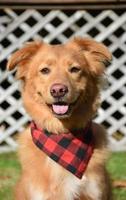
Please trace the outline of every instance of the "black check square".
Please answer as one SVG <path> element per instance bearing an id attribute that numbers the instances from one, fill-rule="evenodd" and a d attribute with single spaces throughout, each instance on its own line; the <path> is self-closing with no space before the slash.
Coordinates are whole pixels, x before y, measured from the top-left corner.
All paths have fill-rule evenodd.
<path id="1" fill-rule="evenodd" d="M 50 158 L 57 162 L 58 162 L 60 158 L 56 155 L 52 153 L 50 154 Z"/>
<path id="2" fill-rule="evenodd" d="M 63 138 L 57 143 L 64 148 L 67 148 L 70 144 L 71 143 L 70 139 L 66 138 Z"/>
<path id="3" fill-rule="evenodd" d="M 76 153 L 76 155 L 79 159 L 83 159 L 85 157 L 86 151 L 84 148 L 79 148 Z"/>

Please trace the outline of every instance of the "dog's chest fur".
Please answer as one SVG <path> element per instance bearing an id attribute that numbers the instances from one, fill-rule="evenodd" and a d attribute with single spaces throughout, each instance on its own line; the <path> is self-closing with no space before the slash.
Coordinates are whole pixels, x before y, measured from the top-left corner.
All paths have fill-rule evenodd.
<path id="1" fill-rule="evenodd" d="M 100 189 L 97 184 L 96 181 L 90 180 L 85 176 L 81 179 L 76 178 L 75 176 L 66 171 L 66 172 L 56 163 L 49 158 L 47 158 L 47 159 L 50 165 L 51 162 L 51 169 L 50 167 L 51 177 L 51 181 L 49 186 L 48 184 L 48 187 L 46 191 L 43 189 L 43 187 L 40 189 L 39 190 L 37 186 L 32 185 L 32 183 L 29 184 L 29 188 L 31 195 L 31 200 L 59 200 L 57 199 L 64 200 L 75 200 L 80 199 L 80 197 L 87 196 L 91 199 L 95 199 L 100 200 L 101 198 Z"/>

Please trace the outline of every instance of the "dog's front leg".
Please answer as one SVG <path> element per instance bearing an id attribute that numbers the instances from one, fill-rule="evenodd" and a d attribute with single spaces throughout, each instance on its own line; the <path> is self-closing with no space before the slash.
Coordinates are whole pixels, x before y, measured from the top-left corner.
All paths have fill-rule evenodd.
<path id="1" fill-rule="evenodd" d="M 14 200 L 28 200 L 26 197 L 26 195 L 23 189 L 22 181 L 19 181 L 16 185 L 14 193 Z"/>

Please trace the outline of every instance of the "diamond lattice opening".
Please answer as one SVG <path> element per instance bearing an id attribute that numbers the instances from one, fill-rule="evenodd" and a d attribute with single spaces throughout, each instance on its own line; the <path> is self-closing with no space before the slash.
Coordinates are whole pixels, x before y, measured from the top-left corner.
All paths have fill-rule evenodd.
<path id="1" fill-rule="evenodd" d="M 108 39 L 103 40 L 103 42 L 106 46 L 110 46 L 112 43 L 112 41 L 111 40 L 107 38 Z"/>
<path id="2" fill-rule="evenodd" d="M 124 73 L 118 69 L 112 73 L 112 76 L 116 79 L 118 80 L 119 79 L 123 77 L 124 75 Z"/>
<path id="3" fill-rule="evenodd" d="M 17 100 L 19 100 L 21 96 L 20 92 L 17 90 L 13 93 L 12 92 L 12 96 Z"/>
<path id="4" fill-rule="evenodd" d="M 9 47 L 11 45 L 11 41 L 10 43 L 9 39 L 6 38 L 1 41 L 1 45 L 5 48 Z"/>
<path id="5" fill-rule="evenodd" d="M 5 130 L 9 128 L 10 126 L 10 124 L 8 122 L 4 121 L 1 123 L 0 122 L 0 127 L 1 127 Z"/>
<path id="6" fill-rule="evenodd" d="M 24 31 L 20 28 L 18 28 L 14 30 L 13 33 L 17 38 L 22 36 L 24 33 Z"/>
<path id="7" fill-rule="evenodd" d="M 125 135 L 121 132 L 118 130 L 116 132 L 112 134 L 112 136 L 115 140 L 120 141 L 124 138 Z"/>
<path id="8" fill-rule="evenodd" d="M 112 116 L 117 120 L 119 120 L 124 116 L 121 112 L 117 111 L 113 113 Z"/>
<path id="9" fill-rule="evenodd" d="M 123 54 L 124 55 L 125 52 L 120 48 L 117 48 L 113 53 L 113 54 L 116 58 L 120 58 Z"/>
<path id="10" fill-rule="evenodd" d="M 70 37 L 72 36 L 74 32 L 73 33 L 72 29 L 69 28 L 63 32 L 63 36 L 64 35 L 69 38 Z"/>
<path id="11" fill-rule="evenodd" d="M 27 24 L 31 27 L 33 27 L 37 22 L 37 21 L 34 17 L 30 16 L 32 17 L 29 17 L 26 21 Z"/>
<path id="12" fill-rule="evenodd" d="M 6 100 L 4 101 L 0 104 L 0 107 L 4 109 L 5 110 L 7 110 L 10 106 L 10 105 Z"/>
<path id="13" fill-rule="evenodd" d="M 57 27 L 62 24 L 62 21 L 57 17 L 55 17 L 50 23 L 55 27 Z"/>
<path id="14" fill-rule="evenodd" d="M 105 110 L 106 110 L 110 108 L 111 104 L 105 100 L 104 102 L 103 100 L 101 107 Z"/>
<path id="15" fill-rule="evenodd" d="M 87 25 L 87 21 L 83 18 L 80 18 L 80 19 L 76 21 L 76 23 L 79 27 L 83 27 L 86 23 Z"/>
<path id="16" fill-rule="evenodd" d="M 92 37 L 94 37 L 98 35 L 99 34 L 99 30 L 98 29 L 94 27 L 93 29 L 92 27 L 92 29 L 88 31 L 88 34 Z"/>
<path id="17" fill-rule="evenodd" d="M 106 27 L 107 27 L 112 24 L 113 20 L 108 16 L 100 22 L 105 26 Z"/>
<path id="18" fill-rule="evenodd" d="M 12 116 L 14 119 L 19 120 L 21 118 L 22 118 L 23 115 L 18 111 L 17 111 L 13 113 Z"/>
<path id="19" fill-rule="evenodd" d="M 5 80 L 1 83 L 1 87 L 4 89 L 6 89 L 11 86 L 11 84 L 7 79 Z"/>
<path id="20" fill-rule="evenodd" d="M 50 33 L 45 29 L 43 29 L 45 28 L 41 29 L 38 33 L 40 36 L 45 37 Z"/>
<path id="21" fill-rule="evenodd" d="M 119 90 L 115 91 L 112 95 L 116 100 L 118 100 L 122 97 L 123 97 L 124 94 L 120 91 Z"/>
<path id="22" fill-rule="evenodd" d="M 121 37 L 125 32 L 125 30 L 121 27 L 117 29 L 114 33 L 115 36 L 117 37 Z"/>
<path id="23" fill-rule="evenodd" d="M 111 126 L 111 124 L 106 120 L 105 119 L 102 123 L 104 127 L 105 125 L 105 128 L 110 128 Z"/>

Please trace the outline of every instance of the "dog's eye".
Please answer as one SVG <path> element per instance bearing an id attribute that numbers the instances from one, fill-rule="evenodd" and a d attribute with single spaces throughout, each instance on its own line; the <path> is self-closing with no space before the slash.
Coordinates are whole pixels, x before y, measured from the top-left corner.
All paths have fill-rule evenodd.
<path id="1" fill-rule="evenodd" d="M 49 74 L 50 73 L 50 69 L 46 67 L 42 69 L 39 71 L 43 74 Z"/>
<path id="2" fill-rule="evenodd" d="M 71 67 L 69 71 L 72 73 L 76 73 L 80 71 L 80 67 L 76 66 L 78 67 L 75 66 L 73 67 Z"/>

